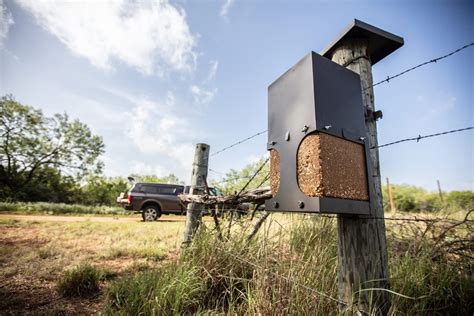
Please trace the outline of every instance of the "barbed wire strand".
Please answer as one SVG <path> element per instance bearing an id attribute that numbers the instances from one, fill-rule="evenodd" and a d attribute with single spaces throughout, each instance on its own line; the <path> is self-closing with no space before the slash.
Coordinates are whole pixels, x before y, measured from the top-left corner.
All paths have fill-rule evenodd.
<path id="1" fill-rule="evenodd" d="M 441 60 L 449 57 L 457 53 L 474 45 L 474 43 L 469 43 L 445 55 L 432 59 L 405 70 L 395 75 L 391 76 L 387 76 L 387 78 L 372 85 L 363 90 L 364 91 L 368 89 L 376 86 L 386 82 L 387 83 L 393 79 L 404 75 L 419 68 L 432 63 L 435 63 Z M 221 149 L 211 154 L 210 156 L 214 156 L 236 146 L 256 137 L 267 132 L 268 130 L 263 131 L 259 132 L 243 139 L 235 143 Z"/>
<path id="2" fill-rule="evenodd" d="M 387 78 L 372 85 L 364 89 L 363 91 L 384 83 L 389 83 L 392 79 L 405 75 L 405 74 L 410 72 L 423 66 L 433 63 L 435 63 L 441 60 L 449 57 L 459 52 L 472 46 L 474 46 L 474 43 L 469 43 L 443 56 L 438 57 L 422 63 L 405 70 L 395 75 L 391 76 L 387 76 Z"/>
<path id="3" fill-rule="evenodd" d="M 259 132 L 241 140 L 235 143 L 221 149 L 217 151 L 210 154 L 211 157 L 223 152 L 229 149 L 245 142 L 258 136 L 267 132 L 269 130 L 266 130 Z"/>
<path id="4" fill-rule="evenodd" d="M 465 127 L 467 128 L 463 128 L 454 130 L 446 131 L 428 135 L 422 136 L 420 135 L 417 137 L 403 139 L 396 141 L 376 146 L 370 148 L 373 149 L 394 145 L 399 143 L 411 141 L 415 141 L 419 142 L 421 139 L 435 137 L 448 134 L 460 132 L 469 130 L 474 129 L 474 127 Z"/>

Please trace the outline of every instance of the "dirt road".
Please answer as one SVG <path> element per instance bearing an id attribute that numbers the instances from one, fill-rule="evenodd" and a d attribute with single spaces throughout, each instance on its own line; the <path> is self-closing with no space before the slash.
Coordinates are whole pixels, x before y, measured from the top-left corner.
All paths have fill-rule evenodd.
<path id="1" fill-rule="evenodd" d="M 102 216 L 72 216 L 50 215 L 27 215 L 5 214 L 0 214 L 0 220 L 8 220 L 31 221 L 38 221 L 61 222 L 125 222 L 138 222 L 142 221 L 141 216 L 108 216 L 110 217 Z M 186 218 L 185 216 L 169 215 L 163 215 L 159 220 L 159 222 L 185 222 Z"/>

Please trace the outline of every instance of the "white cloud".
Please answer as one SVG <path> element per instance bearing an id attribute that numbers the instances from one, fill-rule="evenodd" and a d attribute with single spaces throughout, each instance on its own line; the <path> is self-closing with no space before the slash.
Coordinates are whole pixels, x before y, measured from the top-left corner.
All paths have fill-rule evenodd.
<path id="1" fill-rule="evenodd" d="M 189 72 L 195 68 L 196 54 L 193 50 L 197 40 L 191 33 L 186 20 L 186 15 L 183 9 L 175 7 L 166 0 L 132 1 L 128 0 L 88 1 L 41 1 L 17 0 L 21 6 L 33 14 L 41 26 L 54 35 L 74 53 L 79 56 L 87 58 L 93 65 L 103 69 L 113 69 L 112 62 L 117 61 L 123 62 L 142 73 L 150 75 L 155 73 L 162 74 L 168 70 Z"/>
<path id="2" fill-rule="evenodd" d="M 210 68 L 209 73 L 207 79 L 207 81 L 210 81 L 215 78 L 216 74 L 218 69 L 219 63 L 216 59 L 215 61 L 210 61 Z"/>
<path id="3" fill-rule="evenodd" d="M 10 27 L 10 26 L 14 24 L 14 21 L 12 16 L 5 5 L 4 6 L 3 0 L 0 0 L 0 47 L 3 47 L 3 43 L 6 38 L 7 38 Z"/>
<path id="4" fill-rule="evenodd" d="M 220 16 L 222 17 L 226 17 L 228 15 L 230 8 L 234 1 L 235 0 L 225 0 L 225 2 L 221 8 L 220 12 Z"/>
<path id="5" fill-rule="evenodd" d="M 168 170 L 160 165 L 156 164 L 147 164 L 141 161 L 138 161 L 134 160 L 130 162 L 130 166 L 128 170 L 130 171 L 130 174 L 149 175 L 155 175 L 159 177 L 165 176 L 171 173 Z"/>
<path id="6" fill-rule="evenodd" d="M 163 104 L 142 98 L 136 101 L 131 112 L 126 113 L 128 124 L 126 134 L 142 154 L 155 155 L 161 155 L 171 159 L 178 164 L 178 169 L 190 170 L 193 158 L 194 146 L 189 138 L 193 134 L 189 122 L 184 118 L 174 114 L 171 110 L 173 104 L 167 103 Z"/>
<path id="7" fill-rule="evenodd" d="M 201 105 L 206 105 L 210 103 L 214 98 L 217 93 L 217 87 L 212 90 L 206 90 L 196 85 L 192 85 L 190 88 L 194 98 L 194 102 Z"/>

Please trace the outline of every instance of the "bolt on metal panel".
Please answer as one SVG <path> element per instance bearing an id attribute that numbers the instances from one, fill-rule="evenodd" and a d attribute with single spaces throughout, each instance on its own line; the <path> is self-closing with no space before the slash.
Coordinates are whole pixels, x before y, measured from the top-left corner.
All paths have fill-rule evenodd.
<path id="1" fill-rule="evenodd" d="M 369 214 L 372 191 L 370 170 L 367 163 L 370 159 L 366 142 L 365 115 L 361 94 L 360 79 L 357 74 L 313 52 L 312 51 L 268 87 L 268 140 L 267 149 L 275 151 L 272 157 L 278 157 L 278 171 L 273 170 L 272 177 L 278 176 L 278 185 L 273 186 L 273 198 L 266 201 L 266 209 L 273 211 L 318 212 L 332 213 Z M 323 175 L 339 178 L 333 187 L 336 194 L 321 193 L 316 196 L 310 196 L 302 192 L 299 182 L 303 178 L 298 169 L 298 163 L 312 158 L 319 166 L 309 166 L 319 173 L 320 180 L 324 181 Z M 344 152 L 345 140 L 350 148 L 360 146 L 359 156 L 363 154 L 362 163 L 352 168 L 365 168 L 362 184 L 367 193 L 367 198 L 363 199 L 338 198 L 337 190 L 341 186 L 341 195 L 344 196 L 344 176 L 350 178 L 352 158 Z M 315 135 L 316 142 L 328 142 L 301 158 L 300 145 L 307 135 Z M 332 144 L 342 144 L 341 148 L 335 148 Z M 274 158 L 271 167 L 276 168 Z M 337 165 L 343 161 L 348 165 Z M 325 155 L 328 150 L 333 152 Z M 276 182 L 274 177 L 272 183 Z"/>

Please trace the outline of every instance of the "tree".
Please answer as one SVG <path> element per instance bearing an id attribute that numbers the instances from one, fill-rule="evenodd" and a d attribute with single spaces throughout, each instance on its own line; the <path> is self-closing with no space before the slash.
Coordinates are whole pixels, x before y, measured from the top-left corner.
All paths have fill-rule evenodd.
<path id="1" fill-rule="evenodd" d="M 104 151 L 104 145 L 101 137 L 92 134 L 88 126 L 78 120 L 70 121 L 67 114 L 56 114 L 52 117 L 45 117 L 42 111 L 15 101 L 12 96 L 2 96 L 0 102 L 0 184 L 3 188 L 0 193 L 6 198 L 17 200 L 25 188 L 31 187 L 33 181 L 44 181 L 44 171 L 53 168 L 62 173 L 78 179 L 90 173 L 101 173 L 102 163 L 97 159 Z"/>
<path id="2" fill-rule="evenodd" d="M 231 169 L 221 180 L 216 180 L 210 181 L 210 186 L 216 187 L 220 189 L 224 194 L 232 194 L 235 192 L 239 192 L 255 174 L 265 161 L 262 157 L 258 162 L 249 164 L 244 167 L 240 170 Z M 252 189 L 258 186 L 263 187 L 269 187 L 269 171 L 270 169 L 268 162 L 249 184 L 246 189 Z"/>
<path id="3" fill-rule="evenodd" d="M 154 183 L 175 184 L 184 184 L 184 182 L 180 181 L 178 177 L 171 173 L 167 176 L 160 177 L 155 175 L 144 175 L 132 174 L 131 177 L 133 177 L 136 181 L 141 182 Z"/>
<path id="4" fill-rule="evenodd" d="M 100 175 L 94 174 L 87 177 L 87 182 L 81 186 L 80 196 L 76 196 L 76 203 L 90 205 L 116 205 L 116 197 L 122 192 L 126 192 L 130 187 L 128 180 L 122 177 L 106 178 Z"/>

